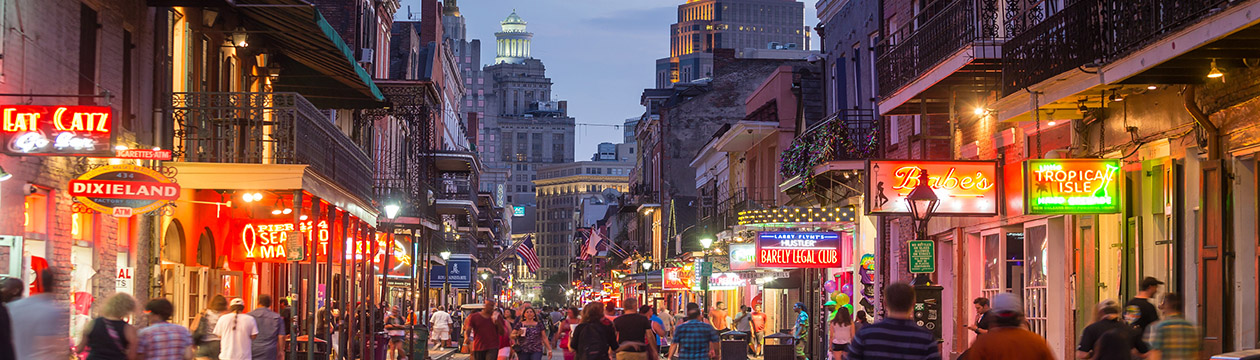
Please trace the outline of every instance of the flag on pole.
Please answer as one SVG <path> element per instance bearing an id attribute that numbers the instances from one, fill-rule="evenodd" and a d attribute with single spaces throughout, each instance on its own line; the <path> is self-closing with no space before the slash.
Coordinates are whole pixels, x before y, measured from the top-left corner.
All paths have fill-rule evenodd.
<path id="1" fill-rule="evenodd" d="M 518 253 L 523 259 L 530 273 L 537 272 L 541 265 L 535 251 L 534 245 L 532 241 L 532 235 L 527 235 L 527 236 L 517 249 Z"/>
<path id="2" fill-rule="evenodd" d="M 594 228 L 590 230 L 590 235 L 588 238 L 583 254 L 586 257 L 592 257 L 598 255 L 598 245 L 602 243 L 604 239 L 602 235 L 599 230 Z"/>

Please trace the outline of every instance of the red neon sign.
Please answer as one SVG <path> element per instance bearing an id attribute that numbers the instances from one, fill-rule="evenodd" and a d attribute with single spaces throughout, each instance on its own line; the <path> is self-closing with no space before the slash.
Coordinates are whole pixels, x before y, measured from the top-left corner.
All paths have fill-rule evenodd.
<path id="1" fill-rule="evenodd" d="M 172 159 L 172 150 L 154 149 L 127 149 L 125 150 L 116 150 L 115 157 L 125 159 L 156 160 L 161 160 L 168 161 Z"/>
<path id="2" fill-rule="evenodd" d="M 999 203 L 999 184 L 997 163 L 992 161 L 939 161 L 921 160 L 903 161 L 873 160 L 868 162 L 866 171 L 868 175 L 866 205 L 868 214 L 908 214 L 909 210 L 905 198 L 918 185 L 921 172 L 926 171 L 929 177 L 928 184 L 936 193 L 940 200 L 936 215 L 997 215 Z"/>
<path id="3" fill-rule="evenodd" d="M 667 267 L 662 270 L 662 290 L 691 290 L 695 276 L 692 264 L 688 264 L 681 267 Z"/>
<path id="4" fill-rule="evenodd" d="M 301 222 L 300 228 L 295 230 L 295 224 L 291 222 L 269 222 L 257 221 L 248 223 L 241 229 L 240 240 L 244 250 L 237 258 L 242 261 L 281 262 L 286 262 L 285 242 L 292 231 L 301 231 L 309 241 L 318 240 L 317 245 L 307 247 L 315 249 L 318 257 L 326 257 L 328 253 L 328 247 L 331 231 L 326 220 L 321 220 L 317 223 L 309 220 Z"/>
<path id="5" fill-rule="evenodd" d="M 768 231 L 758 233 L 756 245 L 756 266 L 761 267 L 790 268 L 825 268 L 838 267 L 840 263 L 840 234 L 835 232 L 804 232 Z"/>
<path id="6" fill-rule="evenodd" d="M 112 108 L 100 106 L 48 106 L 26 105 L 2 105 L 0 109 L 0 139 L 4 144 L 4 151 L 11 154 L 26 155 L 77 155 L 110 156 L 114 155 L 112 144 Z"/>

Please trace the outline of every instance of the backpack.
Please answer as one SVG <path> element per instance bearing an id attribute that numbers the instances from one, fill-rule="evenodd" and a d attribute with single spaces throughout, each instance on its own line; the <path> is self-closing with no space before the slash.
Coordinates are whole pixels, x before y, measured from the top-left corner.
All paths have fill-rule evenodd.
<path id="1" fill-rule="evenodd" d="M 575 354 L 578 360 L 604 360 L 609 359 L 610 344 L 607 341 L 610 329 L 608 326 L 600 326 L 590 323 L 579 324 L 576 330 L 580 342 L 575 346 Z"/>

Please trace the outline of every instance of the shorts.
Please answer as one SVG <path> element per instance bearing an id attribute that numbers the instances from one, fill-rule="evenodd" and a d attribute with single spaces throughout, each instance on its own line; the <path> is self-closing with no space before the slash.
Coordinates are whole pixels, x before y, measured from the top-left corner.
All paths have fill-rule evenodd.
<path id="1" fill-rule="evenodd" d="M 498 355 L 498 349 L 494 350 L 484 350 L 472 351 L 470 358 L 470 360 L 496 360 Z"/>
<path id="2" fill-rule="evenodd" d="M 447 341 L 451 340 L 450 328 L 434 328 L 430 334 L 430 340 L 436 340 Z"/>
<path id="3" fill-rule="evenodd" d="M 621 351 L 617 351 L 616 354 L 616 360 L 648 360 L 648 352 L 641 352 Z"/>
<path id="4" fill-rule="evenodd" d="M 841 351 L 847 351 L 847 345 L 849 344 L 836 344 L 832 343 L 830 349 L 830 351 L 834 352 Z"/>
<path id="5" fill-rule="evenodd" d="M 402 342 L 405 338 L 405 336 L 390 336 L 390 342 Z"/>

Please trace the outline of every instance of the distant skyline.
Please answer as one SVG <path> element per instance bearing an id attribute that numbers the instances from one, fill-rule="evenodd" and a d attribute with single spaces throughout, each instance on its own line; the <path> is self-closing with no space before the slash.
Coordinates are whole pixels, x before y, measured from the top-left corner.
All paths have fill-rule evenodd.
<path id="1" fill-rule="evenodd" d="M 468 38 L 482 40 L 482 67 L 494 61 L 494 33 L 499 30 L 500 22 L 514 10 L 527 22 L 529 31 L 533 32 L 532 55 L 546 64 L 548 76 L 553 80 L 553 97 L 568 101 L 569 114 L 576 119 L 575 159 L 589 159 L 600 142 L 621 143 L 624 131 L 620 127 L 626 118 L 640 116 L 643 111 L 639 98 L 643 89 L 654 86 L 655 60 L 669 55 L 669 26 L 676 21 L 676 8 L 686 0 L 463 0 L 457 2 L 466 22 Z M 418 21 L 421 7 L 421 0 L 401 0 L 403 6 L 396 18 L 407 19 L 408 6 Z M 817 0 L 805 0 L 804 24 L 812 27 L 818 23 L 814 7 Z M 819 48 L 816 34 L 811 39 L 811 49 Z"/>

